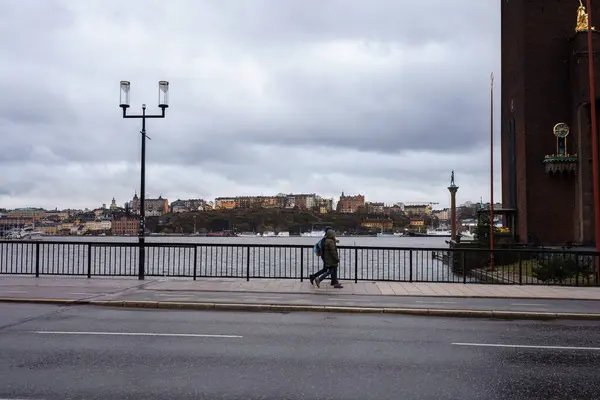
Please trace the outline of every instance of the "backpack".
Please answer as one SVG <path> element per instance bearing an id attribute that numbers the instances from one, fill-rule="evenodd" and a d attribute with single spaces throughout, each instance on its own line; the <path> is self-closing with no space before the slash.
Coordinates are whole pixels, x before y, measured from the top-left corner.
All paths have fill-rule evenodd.
<path id="1" fill-rule="evenodd" d="M 325 238 L 321 238 L 314 246 L 314 250 L 313 248 L 314 254 L 318 257 L 319 257 L 323 258 L 324 252 L 324 244 Z"/>

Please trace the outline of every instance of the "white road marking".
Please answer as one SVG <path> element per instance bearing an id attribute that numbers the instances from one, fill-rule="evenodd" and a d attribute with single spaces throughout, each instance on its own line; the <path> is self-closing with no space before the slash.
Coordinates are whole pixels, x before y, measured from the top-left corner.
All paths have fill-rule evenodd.
<path id="1" fill-rule="evenodd" d="M 248 298 L 257 299 L 271 299 L 278 300 L 284 298 L 280 296 L 257 296 L 255 297 L 250 297 Z"/>
<path id="2" fill-rule="evenodd" d="M 2 293 L 27 293 L 26 291 L 12 290 L 2 290 L 1 294 Z M 1 398 L 0 400 L 2 400 Z"/>
<path id="3" fill-rule="evenodd" d="M 429 304 L 456 304 L 456 302 L 440 301 L 421 301 L 417 300 L 416 303 Z"/>
<path id="4" fill-rule="evenodd" d="M 461 346 L 489 347 L 514 348 L 520 348 L 543 349 L 568 350 L 583 350 L 600 351 L 600 347 L 585 347 L 563 346 L 549 346 L 527 345 L 519 345 L 497 344 L 473 343 L 452 343 L 452 345 Z"/>
<path id="5" fill-rule="evenodd" d="M 179 334 L 159 333 L 137 332 L 87 332 L 65 331 L 33 331 L 33 333 L 41 334 L 70 335 L 95 335 L 118 336 L 143 336 L 166 337 L 195 337 L 218 338 L 243 338 L 243 336 L 233 335 L 207 334 Z"/>
<path id="6" fill-rule="evenodd" d="M 547 304 L 543 304 L 529 303 L 511 303 L 512 306 L 547 306 Z"/>

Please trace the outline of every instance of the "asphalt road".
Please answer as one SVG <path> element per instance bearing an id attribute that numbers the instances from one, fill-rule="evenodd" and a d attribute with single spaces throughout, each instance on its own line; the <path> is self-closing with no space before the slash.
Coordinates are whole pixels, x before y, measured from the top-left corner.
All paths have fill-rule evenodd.
<path id="1" fill-rule="evenodd" d="M 225 399 L 230 400 L 279 399 L 395 399 L 594 399 L 600 391 L 597 368 L 600 363 L 600 323 L 564 321 L 544 322 L 430 318 L 422 317 L 304 313 L 228 313 L 114 309 L 13 304 L 0 304 L 0 399 Z"/>

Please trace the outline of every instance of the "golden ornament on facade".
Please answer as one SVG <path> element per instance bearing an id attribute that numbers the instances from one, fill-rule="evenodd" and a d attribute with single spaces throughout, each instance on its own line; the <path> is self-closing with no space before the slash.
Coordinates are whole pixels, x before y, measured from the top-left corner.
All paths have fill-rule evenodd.
<path id="1" fill-rule="evenodd" d="M 579 0 L 580 6 L 578 7 L 577 14 L 576 32 L 583 32 L 588 30 L 588 15 L 584 6 L 581 0 Z M 595 26 L 590 29 L 595 30 Z"/>

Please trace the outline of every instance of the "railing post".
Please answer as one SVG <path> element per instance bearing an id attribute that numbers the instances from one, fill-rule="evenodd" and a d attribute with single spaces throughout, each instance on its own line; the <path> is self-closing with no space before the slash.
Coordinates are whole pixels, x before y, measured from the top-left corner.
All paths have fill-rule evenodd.
<path id="1" fill-rule="evenodd" d="M 40 243 L 38 242 L 36 242 L 35 247 L 36 256 L 35 267 L 35 274 L 36 278 L 38 278 L 40 274 Z"/>
<path id="2" fill-rule="evenodd" d="M 463 277 L 463 284 L 466 284 L 467 282 L 467 276 L 466 261 L 467 253 L 463 248 L 460 253 L 460 260 L 462 269 Z"/>
<path id="3" fill-rule="evenodd" d="M 88 243 L 87 248 L 87 278 L 91 278 L 92 258 L 91 252 L 92 248 L 92 244 L 90 243 Z"/>
<path id="4" fill-rule="evenodd" d="M 518 258 L 519 276 L 519 285 L 522 285 L 523 270 L 522 269 L 522 260 L 521 253 L 519 250 L 518 254 Z"/>
<path id="5" fill-rule="evenodd" d="M 138 239 L 138 251 L 139 249 L 138 258 L 138 279 L 140 280 L 144 280 L 145 278 L 145 239 L 142 235 Z M 144 229 L 143 225 L 140 225 L 143 227 L 140 229 Z M 142 224 L 142 220 L 140 223 Z"/>
<path id="6" fill-rule="evenodd" d="M 300 247 L 300 281 L 303 282 L 304 272 L 303 263 L 304 265 L 304 248 L 302 247 Z"/>
<path id="7" fill-rule="evenodd" d="M 246 257 L 246 280 L 249 281 L 250 279 L 250 246 L 247 246 Z"/>
<path id="8" fill-rule="evenodd" d="M 354 267 L 355 283 L 358 283 L 358 248 L 355 247 L 354 250 Z"/>
<path id="9" fill-rule="evenodd" d="M 409 250 L 409 282 L 413 282 L 413 249 Z"/>
<path id="10" fill-rule="evenodd" d="M 575 256 L 575 273 L 576 285 L 578 288 L 579 284 L 579 274 L 580 276 L 579 267 L 579 254 L 576 253 Z"/>
<path id="11" fill-rule="evenodd" d="M 193 280 L 195 281 L 197 277 L 197 259 L 198 253 L 197 255 L 198 245 L 194 246 L 194 255 L 193 274 Z"/>

